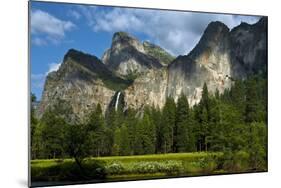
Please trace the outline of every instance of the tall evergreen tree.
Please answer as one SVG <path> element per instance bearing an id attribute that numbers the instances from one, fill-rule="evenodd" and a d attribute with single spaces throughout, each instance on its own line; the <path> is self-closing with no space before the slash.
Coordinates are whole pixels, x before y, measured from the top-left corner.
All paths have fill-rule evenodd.
<path id="1" fill-rule="evenodd" d="M 133 155 L 134 153 L 134 148 L 136 132 L 136 128 L 138 120 L 136 117 L 136 113 L 134 109 L 128 108 L 126 112 L 126 115 L 125 122 L 127 126 L 128 132 L 129 147 L 131 148 L 130 155 Z"/>
<path id="2" fill-rule="evenodd" d="M 42 126 L 42 141 L 44 144 L 44 149 L 45 157 L 50 158 L 64 157 L 64 148 L 65 134 L 64 130 L 65 130 L 67 125 L 63 118 L 58 116 L 51 111 L 46 111 L 48 112 L 45 112 L 41 120 Z"/>
<path id="3" fill-rule="evenodd" d="M 174 152 L 185 152 L 189 150 L 188 145 L 188 143 L 192 140 L 189 140 L 189 136 L 188 132 L 192 130 L 188 130 L 189 126 L 189 106 L 188 101 L 185 95 L 184 96 L 182 93 L 177 102 L 176 116 L 175 137 L 175 147 Z"/>
<path id="4" fill-rule="evenodd" d="M 161 142 L 162 144 L 161 135 L 161 122 L 162 118 L 161 111 L 158 107 L 156 108 L 153 106 L 151 110 L 151 119 L 153 123 L 155 126 L 155 135 L 156 139 L 155 144 L 156 153 L 161 153 Z"/>
<path id="5" fill-rule="evenodd" d="M 36 102 L 36 97 L 32 92 L 31 94 L 31 104 L 30 121 L 30 135 L 31 147 L 33 150 L 32 151 L 31 154 L 33 155 L 30 157 L 35 158 L 36 158 L 37 154 L 35 153 L 36 149 L 34 147 L 34 150 L 33 148 L 34 142 L 37 141 L 38 141 L 38 130 L 37 133 L 37 138 L 35 139 L 34 137 L 38 123 L 38 121 L 36 117 L 35 116 L 35 109 L 33 107 L 33 103 Z M 38 145 L 40 143 L 35 143 L 36 144 Z"/>
<path id="6" fill-rule="evenodd" d="M 120 155 L 130 155 L 131 151 L 129 136 L 128 129 L 126 123 L 123 123 L 123 124 L 120 129 L 120 144 L 119 142 L 120 146 L 119 151 Z"/>
<path id="7" fill-rule="evenodd" d="M 256 83 L 254 79 L 250 79 L 246 86 L 246 100 L 245 117 L 245 121 L 246 123 L 257 122 L 259 119 L 259 115 L 258 111 L 259 109 L 258 102 L 258 98 L 257 87 Z"/>
<path id="8" fill-rule="evenodd" d="M 147 154 L 151 154 L 155 153 L 156 135 L 156 131 L 155 126 L 152 120 L 151 119 L 150 113 L 148 108 L 146 106 L 145 110 L 144 115 L 142 122 L 143 126 L 143 143 L 144 153 Z"/>
<path id="9" fill-rule="evenodd" d="M 107 148 L 104 148 L 106 144 L 105 143 L 106 140 L 105 135 L 105 123 L 100 104 L 98 104 L 96 108 L 91 114 L 89 118 L 88 127 L 91 143 L 91 154 L 94 156 L 99 156 L 107 152 L 103 151 Z"/>
<path id="10" fill-rule="evenodd" d="M 112 154 L 118 156 L 116 155 L 120 155 L 120 149 L 121 137 L 121 133 L 120 128 L 116 128 L 114 132 L 114 142 L 112 152 Z"/>
<path id="11" fill-rule="evenodd" d="M 166 100 L 166 102 L 163 108 L 162 116 L 161 129 L 161 139 L 162 143 L 161 144 L 162 152 L 165 153 L 173 152 L 174 137 L 175 125 L 176 109 L 176 105 L 173 98 L 169 97 Z"/>

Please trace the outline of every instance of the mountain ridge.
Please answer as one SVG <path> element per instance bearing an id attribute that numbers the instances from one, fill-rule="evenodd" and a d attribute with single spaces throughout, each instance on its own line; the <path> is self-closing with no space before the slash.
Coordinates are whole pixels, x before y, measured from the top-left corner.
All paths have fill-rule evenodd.
<path id="1" fill-rule="evenodd" d="M 98 103 L 100 103 L 104 114 L 112 104 L 118 104 L 117 98 L 118 92 L 121 92 L 122 103 L 124 109 L 131 108 L 142 110 L 145 105 L 163 107 L 167 97 L 172 97 L 176 101 L 182 93 L 186 95 L 191 107 L 200 101 L 203 83 L 206 83 L 211 94 L 217 90 L 221 93 L 232 86 L 235 79 L 243 79 L 249 75 L 267 71 L 267 67 L 266 63 L 267 57 L 267 18 L 261 18 L 256 24 L 248 24 L 242 23 L 231 30 L 224 24 L 218 21 L 212 22 L 208 25 L 196 46 L 186 55 L 181 55 L 174 57 L 159 46 L 146 42 L 141 43 L 138 39 L 124 32 L 118 32 L 113 35 L 111 47 L 105 52 L 101 59 L 95 56 L 71 49 L 65 54 L 63 63 L 57 72 L 53 72 L 47 76 L 42 99 L 39 107 L 41 116 L 48 107 L 54 105 L 55 101 L 61 98 L 69 102 L 82 121 L 87 115 L 88 111 L 95 108 Z M 163 58 L 169 58 L 167 62 L 163 63 Z"/>

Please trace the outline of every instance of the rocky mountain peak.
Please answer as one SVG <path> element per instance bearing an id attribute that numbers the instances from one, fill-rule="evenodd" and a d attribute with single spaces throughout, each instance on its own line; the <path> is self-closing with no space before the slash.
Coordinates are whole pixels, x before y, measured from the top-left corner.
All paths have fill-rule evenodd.
<path id="1" fill-rule="evenodd" d="M 229 29 L 226 25 L 221 22 L 217 21 L 209 23 L 200 40 L 193 50 L 187 55 L 192 59 L 196 60 L 201 54 L 205 54 L 208 56 L 211 52 L 212 51 L 222 52 L 226 50 L 227 49 L 229 33 Z"/>
<path id="2" fill-rule="evenodd" d="M 132 36 L 128 33 L 121 31 L 117 32 L 114 33 L 112 38 L 112 42 L 122 41 L 126 42 L 125 41 L 133 40 L 137 40 L 136 38 Z"/>
<path id="3" fill-rule="evenodd" d="M 113 35 L 112 41 L 111 48 L 107 50 L 104 54 L 102 58 L 102 62 L 107 65 L 108 68 L 118 75 L 124 77 L 133 77 L 147 71 L 147 70 L 156 68 L 157 69 L 162 67 L 160 61 L 156 58 L 152 56 L 147 54 L 144 48 L 144 46 L 139 40 L 132 36 L 124 32 L 118 32 Z"/>
<path id="4" fill-rule="evenodd" d="M 223 23 L 219 21 L 213 21 L 211 22 L 210 22 L 205 30 L 205 33 L 209 33 L 210 34 L 220 32 L 229 32 L 229 28 Z"/>
<path id="5" fill-rule="evenodd" d="M 75 49 L 69 49 L 65 55 L 63 61 L 64 62 L 66 62 L 71 59 L 71 60 L 75 61 L 75 62 L 80 64 L 89 68 L 90 67 L 94 66 L 96 64 L 102 63 L 99 59 L 99 58 L 93 55 L 85 53 Z"/>
<path id="6" fill-rule="evenodd" d="M 134 48 L 139 51 L 144 53 L 144 49 L 142 43 L 136 38 L 132 36 L 125 32 L 121 31 L 119 32 L 114 33 L 112 40 L 112 42 L 111 49 L 114 50 L 115 53 L 119 53 L 122 49 L 127 48 L 129 47 Z"/>
<path id="7" fill-rule="evenodd" d="M 104 114 L 108 108 L 116 109 L 121 105 L 123 110 L 129 107 L 141 111 L 145 105 L 156 106 L 160 108 L 164 106 L 167 96 L 172 97 L 176 101 L 182 93 L 186 95 L 191 106 L 199 102 L 201 98 L 202 87 L 206 82 L 209 92 L 213 93 L 217 90 L 222 93 L 225 89 L 230 88 L 236 79 L 242 79 L 249 75 L 253 74 L 266 73 L 267 65 L 267 18 L 263 17 L 255 24 L 242 23 L 230 31 L 226 25 L 218 21 L 210 23 L 204 32 L 198 43 L 188 55 L 181 55 L 175 58 L 159 46 L 147 41 L 143 42 L 132 36 L 124 32 L 118 32 L 113 35 L 111 47 L 104 53 L 101 61 L 96 56 L 84 53 L 74 49 L 70 49 L 64 57 L 63 62 L 58 71 L 50 73 L 46 80 L 42 100 L 38 109 L 39 113 L 42 114 L 50 107 L 56 105 L 57 101 L 62 99 L 70 104 L 75 114 L 77 114 L 82 121 L 88 112 L 95 108 L 97 104 L 101 104 Z"/>

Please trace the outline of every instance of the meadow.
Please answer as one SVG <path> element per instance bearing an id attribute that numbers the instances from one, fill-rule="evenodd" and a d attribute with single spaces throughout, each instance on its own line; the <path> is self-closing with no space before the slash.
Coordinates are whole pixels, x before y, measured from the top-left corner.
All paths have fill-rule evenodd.
<path id="1" fill-rule="evenodd" d="M 247 172 L 248 170 L 245 165 L 238 161 L 234 163 L 241 166 L 238 168 L 234 168 L 230 171 L 225 169 L 227 161 L 223 159 L 223 153 L 217 152 L 195 152 L 191 153 L 181 153 L 159 154 L 146 155 L 126 156 L 94 157 L 83 159 L 83 169 L 80 169 L 75 163 L 74 159 L 61 159 L 39 160 L 31 160 L 31 175 L 33 182 L 46 182 L 50 181 L 60 182 L 69 181 L 73 182 L 82 180 L 85 181 L 99 182 L 112 181 L 128 180 L 145 179 L 162 178 L 186 176 L 206 175 L 215 174 L 221 174 L 237 172 Z"/>

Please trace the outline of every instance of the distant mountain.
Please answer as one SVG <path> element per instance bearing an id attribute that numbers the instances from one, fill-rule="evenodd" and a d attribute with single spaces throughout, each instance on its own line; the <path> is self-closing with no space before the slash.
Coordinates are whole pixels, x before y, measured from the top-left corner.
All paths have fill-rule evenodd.
<path id="1" fill-rule="evenodd" d="M 201 98 L 202 87 L 205 82 L 210 92 L 213 93 L 218 89 L 221 94 L 225 89 L 230 88 L 236 79 L 243 79 L 250 75 L 257 74 L 267 75 L 267 18 L 262 18 L 256 23 L 251 25 L 246 23 L 242 23 L 231 30 L 224 24 L 218 21 L 210 23 L 205 30 L 199 42 L 189 54 L 179 56 L 175 58 L 159 46 L 146 42 L 142 43 L 134 37 L 124 32 L 118 32 L 113 35 L 111 47 L 105 52 L 101 60 L 94 56 L 72 49 L 68 51 L 61 66 L 58 71 L 50 73 L 47 77 L 41 102 L 38 109 L 39 118 L 48 108 L 52 108 L 58 101 L 63 100 L 67 102 L 71 107 L 76 119 L 83 121 L 89 112 L 99 103 L 102 107 L 104 113 L 110 108 L 118 108 L 121 104 L 123 109 L 132 108 L 142 110 L 145 105 L 163 107 L 167 97 L 173 97 L 176 101 L 182 92 L 186 95 L 191 105 L 198 103 Z"/>
<path id="2" fill-rule="evenodd" d="M 85 116 L 90 110 L 95 108 L 98 103 L 102 106 L 103 110 L 105 110 L 116 90 L 121 90 L 127 87 L 132 81 L 125 80 L 117 76 L 106 67 L 97 57 L 72 49 L 70 49 L 64 57 L 63 62 L 58 71 L 49 73 L 46 80 L 41 102 L 37 112 L 37 113 L 40 118 L 47 109 L 52 107 L 62 100 L 70 103 L 73 111 L 77 116 L 81 118 Z"/>
<path id="3" fill-rule="evenodd" d="M 160 63 L 166 64 L 172 60 L 172 56 L 159 47 L 155 45 L 146 42 L 142 43 L 134 37 L 124 32 L 118 32 L 113 35 L 112 41 L 111 48 L 107 50 L 104 54 L 102 58 L 102 62 L 108 66 L 108 68 L 117 74 L 124 77 L 129 76 L 136 76 L 147 71 L 151 69 L 158 69 L 164 66 Z"/>
<path id="4" fill-rule="evenodd" d="M 146 54 L 151 56 L 159 60 L 160 63 L 164 66 L 166 66 L 170 64 L 175 58 L 175 57 L 170 54 L 162 48 L 161 47 L 147 41 L 144 41 L 143 44 L 144 49 Z"/>
<path id="5" fill-rule="evenodd" d="M 226 25 L 220 22 L 211 22 L 207 27 L 199 42 L 191 52 L 187 55 L 178 57 L 168 66 L 168 77 L 167 96 L 171 96 L 176 99 L 183 93 L 188 96 L 190 104 L 193 105 L 198 102 L 201 98 L 202 85 L 206 82 L 210 91 L 214 93 L 217 88 L 222 93 L 226 88 L 230 88 L 234 79 L 243 79 L 253 74 L 267 74 L 267 18 L 261 18 L 257 23 L 252 25 L 244 23 L 241 24 L 230 31 Z"/>

